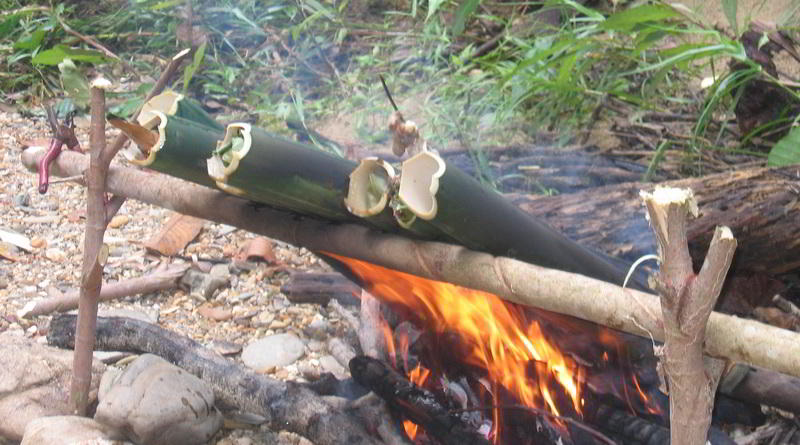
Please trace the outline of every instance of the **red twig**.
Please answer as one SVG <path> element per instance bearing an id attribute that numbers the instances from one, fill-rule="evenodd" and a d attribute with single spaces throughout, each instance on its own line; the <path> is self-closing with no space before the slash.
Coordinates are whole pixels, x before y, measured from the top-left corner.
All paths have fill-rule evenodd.
<path id="1" fill-rule="evenodd" d="M 39 167 L 39 179 L 38 190 L 40 194 L 45 194 L 49 188 L 50 165 L 58 156 L 61 152 L 64 145 L 66 144 L 68 149 L 80 151 L 80 146 L 74 131 L 74 125 L 72 119 L 72 113 L 67 114 L 64 124 L 59 124 L 56 115 L 50 106 L 45 107 L 52 134 L 51 142 L 46 155 L 40 162 Z"/>

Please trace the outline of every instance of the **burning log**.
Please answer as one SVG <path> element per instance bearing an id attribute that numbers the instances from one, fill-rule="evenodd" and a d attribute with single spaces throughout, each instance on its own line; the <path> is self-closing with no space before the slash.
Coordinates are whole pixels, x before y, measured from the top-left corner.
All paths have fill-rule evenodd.
<path id="1" fill-rule="evenodd" d="M 576 317 L 648 338 L 663 340 L 663 326 L 659 320 L 659 302 L 654 296 L 569 273 L 543 268 L 507 258 L 501 258 L 442 243 L 414 241 L 400 236 L 376 232 L 360 225 L 346 224 L 336 225 L 264 207 L 253 206 L 250 202 L 216 191 L 172 178 L 153 175 L 118 166 L 111 166 L 107 186 L 109 191 L 183 213 L 239 227 L 250 231 L 305 247 L 316 252 L 331 252 L 369 262 L 365 267 L 379 265 L 429 279 L 446 281 L 470 288 L 492 293 L 510 301 Z M 800 335 L 756 322 L 713 312 L 710 317 L 704 347 L 707 354 L 746 363 L 800 377 Z M 86 156 L 66 151 L 53 163 L 54 174 L 66 177 L 78 177 L 86 167 Z M 22 156 L 25 165 L 34 171 L 43 152 L 27 149 Z"/>
<path id="2" fill-rule="evenodd" d="M 452 414 L 436 400 L 433 394 L 428 391 L 413 384 L 407 378 L 380 361 L 366 356 L 358 356 L 350 361 L 350 372 L 354 379 L 362 385 L 370 389 L 388 402 L 391 407 L 402 412 L 404 416 L 423 428 L 428 433 L 445 445 L 482 444 L 489 445 L 488 440 L 483 436 L 464 424 L 458 416 Z"/>
<path id="3" fill-rule="evenodd" d="M 334 409 L 308 388 L 297 383 L 280 381 L 248 370 L 204 347 L 191 339 L 149 323 L 127 318 L 115 317 L 102 317 L 97 320 L 97 347 L 102 350 L 123 351 L 155 354 L 208 382 L 213 388 L 217 399 L 230 406 L 267 417 L 277 429 L 284 429 L 303 435 L 319 445 L 335 445 L 348 444 L 359 445 L 378 444 L 357 421 L 346 414 Z M 75 315 L 59 314 L 52 319 L 48 335 L 48 344 L 69 349 L 74 343 Z"/>
<path id="4" fill-rule="evenodd" d="M 763 168 L 743 169 L 696 178 L 667 181 L 661 185 L 679 188 L 691 188 L 702 211 L 699 216 L 688 221 L 687 236 L 694 265 L 702 264 L 706 248 L 712 239 L 714 226 L 723 221 L 737 237 L 738 247 L 733 266 L 734 270 L 762 272 L 773 275 L 789 272 L 800 267 L 800 243 L 796 242 L 800 228 L 800 206 L 796 205 L 798 179 L 796 166 L 778 168 Z M 595 188 L 574 193 L 551 196 L 522 195 L 516 194 L 506 195 L 513 203 L 527 213 L 542 219 L 575 241 L 616 256 L 632 259 L 654 252 L 656 248 L 638 192 L 653 186 L 645 183 L 632 182 Z"/>

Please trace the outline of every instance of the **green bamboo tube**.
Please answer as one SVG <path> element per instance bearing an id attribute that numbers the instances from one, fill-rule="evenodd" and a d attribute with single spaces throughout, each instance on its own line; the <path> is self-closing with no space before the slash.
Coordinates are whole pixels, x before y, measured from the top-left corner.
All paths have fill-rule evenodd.
<path id="1" fill-rule="evenodd" d="M 138 123 L 143 126 L 153 128 L 151 121 L 155 118 L 154 110 L 160 112 L 168 116 L 173 116 L 183 118 L 211 128 L 221 132 L 225 130 L 224 125 L 220 124 L 209 115 L 205 111 L 199 103 L 176 92 L 172 91 L 167 91 L 155 96 L 145 103 L 137 119 Z"/>
<path id="2" fill-rule="evenodd" d="M 424 221 L 419 221 L 415 224 L 409 224 L 401 223 L 402 218 L 395 218 L 393 209 L 390 205 L 397 191 L 399 176 L 388 162 L 375 157 L 369 157 L 361 160 L 357 167 L 351 172 L 345 204 L 349 212 L 375 225 L 390 226 L 395 232 L 399 231 L 406 232 L 409 236 L 422 239 L 446 241 L 450 242 L 455 241 L 450 237 L 446 236 L 437 229 Z"/>
<path id="3" fill-rule="evenodd" d="M 122 129 L 141 149 L 136 153 L 128 153 L 129 162 L 192 182 L 214 188 L 216 183 L 207 175 L 206 160 L 213 152 L 219 139 L 223 137 L 222 131 L 176 116 L 169 116 L 157 110 L 150 110 L 149 128 L 129 123 L 122 123 L 109 120 L 112 124 Z M 153 129 L 157 134 L 153 135 Z"/>
<path id="4" fill-rule="evenodd" d="M 435 152 L 422 152 L 403 162 L 397 199 L 407 212 L 397 214 L 403 225 L 419 225 L 419 219 L 426 221 L 465 247 L 490 253 L 496 255 L 507 256 L 541 266 L 580 274 L 615 284 L 622 284 L 627 271 L 626 263 L 580 245 L 552 228 L 524 213 L 498 193 L 482 185 L 472 177 L 446 162 Z M 640 281 L 635 283 L 637 287 L 647 287 Z"/>
<path id="5" fill-rule="evenodd" d="M 233 123 L 227 126 L 224 138 L 217 144 L 217 149 L 207 161 L 207 173 L 223 191 L 255 201 L 303 214 L 316 216 L 334 221 L 355 221 L 354 217 L 347 211 L 344 202 L 348 176 L 355 167 L 355 163 L 329 154 L 308 146 L 281 138 L 245 123 Z"/>

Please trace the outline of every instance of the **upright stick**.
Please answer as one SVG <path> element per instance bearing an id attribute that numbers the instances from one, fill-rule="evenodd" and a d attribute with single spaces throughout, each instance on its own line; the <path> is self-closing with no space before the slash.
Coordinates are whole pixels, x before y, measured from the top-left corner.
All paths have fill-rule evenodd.
<path id="1" fill-rule="evenodd" d="M 717 385 L 724 368 L 724 361 L 704 356 L 703 351 L 708 320 L 719 295 L 732 260 L 737 243 L 728 227 L 717 227 L 700 273 L 694 274 L 686 233 L 688 214 L 698 215 L 697 207 L 691 189 L 658 188 L 652 193 L 641 192 L 659 248 L 661 265 L 657 280 L 663 318 L 665 346 L 661 364 L 669 384 L 670 406 L 670 444 L 701 445 L 706 443 Z"/>
<path id="2" fill-rule="evenodd" d="M 87 216 L 84 241 L 83 261 L 73 363 L 73 378 L 71 383 L 70 396 L 76 415 L 86 415 L 91 381 L 92 354 L 94 349 L 98 300 L 102 284 L 103 267 L 107 256 L 107 248 L 102 244 L 107 222 L 105 196 L 106 184 L 109 162 L 104 162 L 102 158 L 105 147 L 105 89 L 110 86 L 110 82 L 100 76 L 91 82 L 90 166 L 86 174 L 87 192 Z"/>

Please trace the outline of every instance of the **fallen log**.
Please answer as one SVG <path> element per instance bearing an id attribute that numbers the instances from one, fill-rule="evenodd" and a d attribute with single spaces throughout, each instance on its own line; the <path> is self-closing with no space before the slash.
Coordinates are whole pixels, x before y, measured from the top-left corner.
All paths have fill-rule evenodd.
<path id="1" fill-rule="evenodd" d="M 111 192 L 190 215 L 239 227 L 249 231 L 288 242 L 316 252 L 330 252 L 430 279 L 448 282 L 494 294 L 509 301 L 579 318 L 647 338 L 663 341 L 664 332 L 658 299 L 652 295 L 574 274 L 540 267 L 508 258 L 498 257 L 443 243 L 415 241 L 401 236 L 386 234 L 356 224 L 334 224 L 260 206 L 233 196 L 165 176 L 151 174 L 113 165 L 109 172 L 107 189 Z M 753 321 L 713 312 L 709 319 L 704 352 L 710 356 L 729 359 L 800 377 L 800 334 L 777 328 Z M 79 177 L 85 169 L 87 160 L 83 155 L 68 152 L 61 155 L 53 164 L 53 174 L 65 177 Z M 33 171 L 43 153 L 36 150 L 28 150 L 22 153 L 23 163 Z"/>
<path id="2" fill-rule="evenodd" d="M 264 416 L 269 420 L 276 430 L 288 430 L 301 435 L 320 445 L 338 445 L 342 444 L 361 445 L 378 444 L 355 419 L 333 408 L 309 388 L 293 382 L 285 382 L 250 371 L 202 346 L 193 340 L 150 323 L 123 317 L 99 317 L 97 321 L 96 347 L 101 350 L 123 351 L 155 354 L 200 378 L 212 386 L 216 398 L 227 405 Z M 50 345 L 65 348 L 73 348 L 76 317 L 70 314 L 59 314 L 52 319 L 47 338 Z"/>
<path id="3" fill-rule="evenodd" d="M 717 224 L 723 223 L 729 227 L 739 242 L 733 266 L 734 271 L 763 272 L 773 276 L 800 268 L 800 175 L 798 165 L 779 168 L 755 168 L 716 174 L 698 178 L 691 178 L 664 182 L 659 185 L 677 188 L 692 188 L 701 212 L 699 217 L 688 221 L 687 236 L 691 255 L 696 269 L 701 264 Z M 651 184 L 631 182 L 594 188 L 576 193 L 548 196 L 510 194 L 506 196 L 525 212 L 543 220 L 577 242 L 612 255 L 632 260 L 657 251 L 639 194 L 639 190 L 652 188 Z"/>

